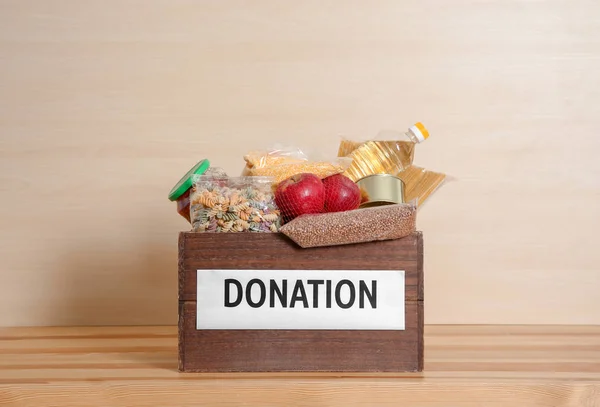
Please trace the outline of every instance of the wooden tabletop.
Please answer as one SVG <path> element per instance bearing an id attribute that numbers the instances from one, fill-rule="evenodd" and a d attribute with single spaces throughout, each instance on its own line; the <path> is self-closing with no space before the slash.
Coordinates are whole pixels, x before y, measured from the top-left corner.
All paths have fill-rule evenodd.
<path id="1" fill-rule="evenodd" d="M 337 405 L 344 406 L 401 405 L 414 406 L 557 406 L 579 407 L 600 406 L 600 327 L 492 326 L 427 326 L 425 332 L 425 373 L 416 374 L 182 374 L 177 371 L 177 343 L 175 327 L 81 327 L 59 328 L 0 328 L 0 406 L 199 406 L 203 405 L 248 406 Z"/>

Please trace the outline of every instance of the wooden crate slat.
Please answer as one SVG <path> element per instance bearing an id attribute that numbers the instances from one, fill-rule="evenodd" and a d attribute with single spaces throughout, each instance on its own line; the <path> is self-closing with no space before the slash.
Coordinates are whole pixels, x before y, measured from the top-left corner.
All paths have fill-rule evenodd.
<path id="1" fill-rule="evenodd" d="M 423 363 L 423 327 L 422 323 L 423 301 L 411 301 L 406 303 L 406 330 L 399 331 L 339 330 L 195 330 L 196 302 L 186 302 L 182 304 L 181 328 L 184 334 L 180 337 L 180 367 L 182 371 L 197 372 L 231 372 L 254 371 L 258 372 L 305 371 L 375 372 L 404 371 L 421 371 Z"/>

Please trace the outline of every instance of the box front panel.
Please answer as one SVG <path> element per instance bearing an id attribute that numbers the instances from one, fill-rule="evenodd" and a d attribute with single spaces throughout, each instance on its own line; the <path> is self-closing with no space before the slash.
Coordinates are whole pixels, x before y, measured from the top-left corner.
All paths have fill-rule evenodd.
<path id="1" fill-rule="evenodd" d="M 423 331 L 422 236 L 419 232 L 403 239 L 364 244 L 301 250 L 278 233 L 258 235 L 183 233 L 180 238 L 179 279 L 180 307 L 179 346 L 180 370 L 191 372 L 298 371 L 386 372 L 420 371 L 423 367 Z M 382 272 L 403 270 L 405 300 L 401 311 L 399 306 L 396 321 L 404 319 L 401 330 L 398 324 L 390 329 L 345 329 L 344 324 L 330 328 L 325 320 L 320 327 L 318 307 L 312 308 L 313 301 L 327 302 L 325 277 L 316 298 L 312 297 L 310 289 L 304 296 L 290 291 L 284 296 L 282 291 L 284 275 L 289 272 L 293 282 L 289 289 L 300 280 L 307 284 L 308 279 L 297 278 L 301 273 L 320 271 L 325 273 L 335 271 L 356 271 L 366 282 L 369 270 Z M 226 272 L 229 280 L 238 281 L 231 284 L 227 300 L 231 304 L 244 301 L 252 308 L 270 302 L 267 280 L 276 280 L 280 290 L 275 301 L 284 301 L 287 307 L 295 297 L 295 302 L 313 313 L 304 323 L 315 324 L 308 329 L 303 324 L 290 321 L 283 325 L 268 320 L 266 326 L 272 329 L 262 329 L 256 321 L 246 321 L 236 326 L 235 319 L 227 321 L 226 329 L 220 329 L 218 315 L 211 319 L 216 325 L 199 326 L 198 306 L 201 310 L 206 308 L 202 301 L 219 296 L 213 290 L 225 295 L 220 279 L 212 289 L 203 280 L 212 269 Z M 340 288 L 340 305 L 353 305 L 361 300 L 356 296 L 352 302 L 348 292 L 350 283 L 354 284 L 356 295 L 360 287 L 360 277 L 357 281 L 348 278 L 345 298 Z M 248 275 L 258 270 L 270 275 L 264 282 L 264 302 L 257 276 Z M 196 303 L 198 289 L 201 293 L 201 303 Z M 335 292 L 334 279 L 332 279 L 331 292 Z M 366 291 L 363 306 L 369 300 Z M 335 301 L 332 295 L 330 301 L 332 306 Z M 298 276 L 289 270 L 298 270 Z"/>

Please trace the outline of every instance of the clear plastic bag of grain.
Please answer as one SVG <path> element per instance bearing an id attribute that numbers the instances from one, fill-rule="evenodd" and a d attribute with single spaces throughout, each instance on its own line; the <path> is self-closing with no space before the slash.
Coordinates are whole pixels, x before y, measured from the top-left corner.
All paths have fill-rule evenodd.
<path id="1" fill-rule="evenodd" d="M 281 222 L 280 210 L 275 203 L 272 187 L 273 178 L 267 177 L 229 177 L 218 174 L 214 175 L 193 175 L 193 185 L 191 195 L 191 221 L 194 232 L 278 232 Z"/>
<path id="2" fill-rule="evenodd" d="M 282 226 L 280 231 L 300 246 L 304 248 L 341 245 L 402 238 L 416 231 L 416 219 L 417 209 L 415 203 L 403 203 L 358 209 L 350 211 L 303 215 Z"/>
<path id="3" fill-rule="evenodd" d="M 244 157 L 246 164 L 241 175 L 250 176 L 266 176 L 273 177 L 273 182 L 275 185 L 288 178 L 297 174 L 304 173 L 312 173 L 322 179 L 335 174 L 342 173 L 348 169 L 352 163 L 352 158 L 346 157 L 336 157 L 317 159 L 314 157 L 309 158 L 303 151 L 295 147 L 287 147 L 283 148 L 277 148 L 267 151 L 250 151 Z"/>

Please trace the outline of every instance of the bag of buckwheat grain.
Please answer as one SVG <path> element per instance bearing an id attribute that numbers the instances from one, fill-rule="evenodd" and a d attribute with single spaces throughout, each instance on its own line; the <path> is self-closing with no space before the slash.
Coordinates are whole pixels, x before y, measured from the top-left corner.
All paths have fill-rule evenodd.
<path id="1" fill-rule="evenodd" d="M 283 225 L 279 230 L 300 246 L 305 248 L 340 245 L 402 238 L 416 231 L 416 217 L 417 209 L 415 203 L 403 203 L 358 209 L 350 211 L 302 215 Z"/>

